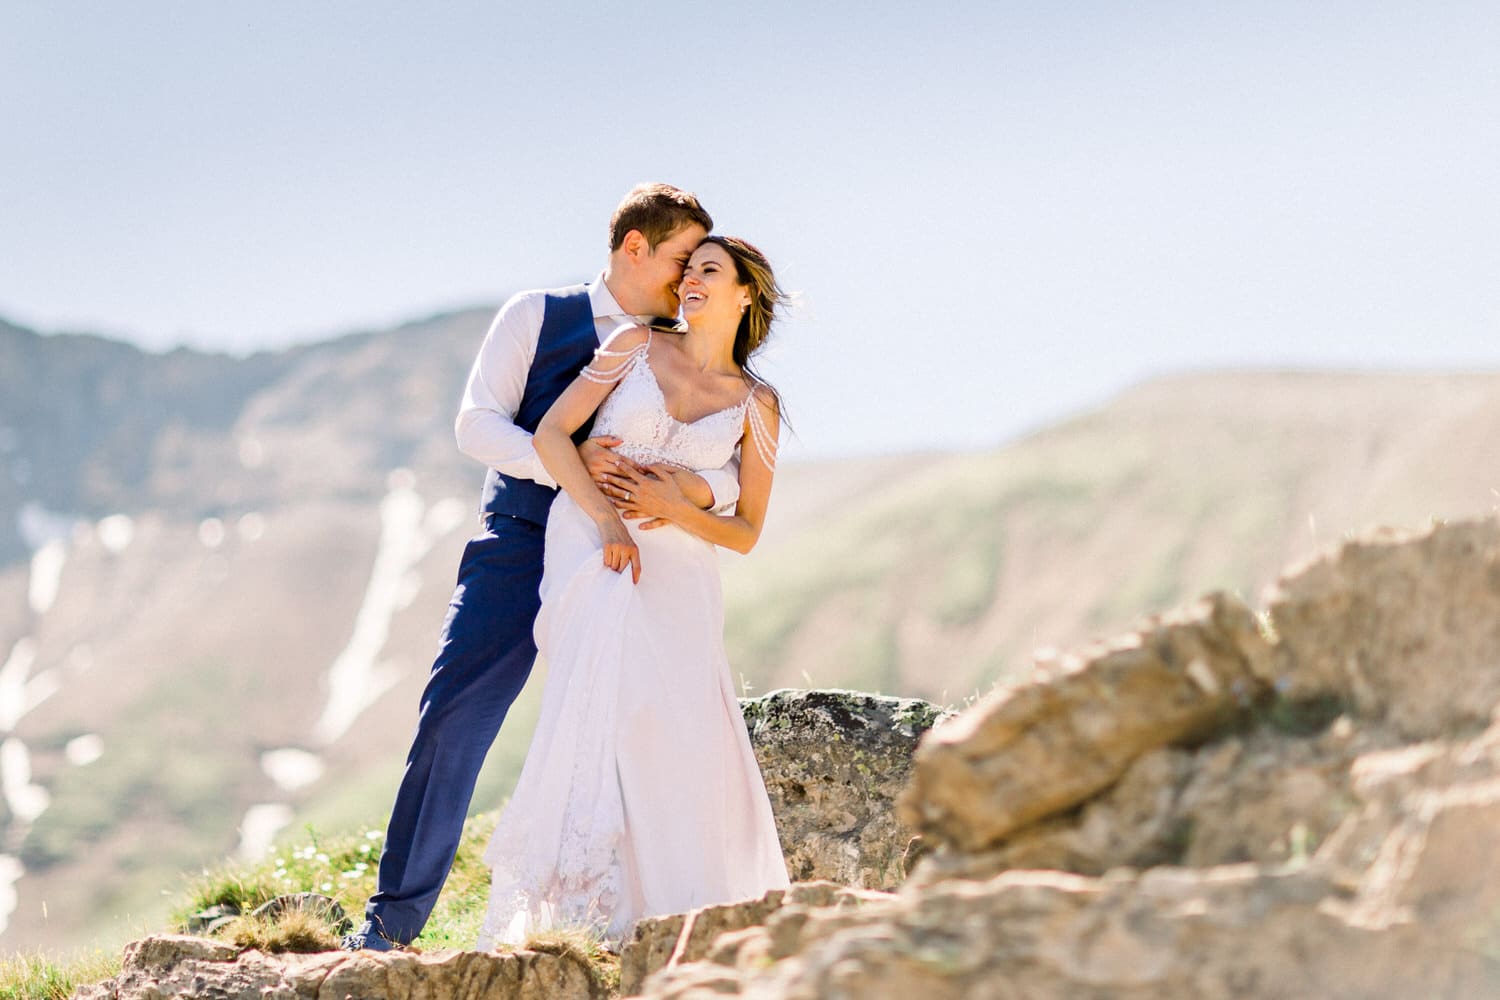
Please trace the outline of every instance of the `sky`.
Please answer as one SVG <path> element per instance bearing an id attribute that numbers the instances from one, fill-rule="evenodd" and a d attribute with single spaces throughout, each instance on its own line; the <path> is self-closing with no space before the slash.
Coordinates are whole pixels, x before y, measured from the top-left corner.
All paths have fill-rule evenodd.
<path id="1" fill-rule="evenodd" d="M 605 4 L 245 2 L 18 0 L 0 10 L 0 318 L 46 332 L 90 330 L 160 351 L 180 345 L 243 354 L 388 325 L 593 276 L 605 263 L 607 218 L 623 192 L 640 180 L 664 180 L 697 192 L 722 231 L 758 243 L 796 296 L 761 365 L 783 394 L 797 434 L 790 454 L 810 457 L 989 447 L 1094 406 L 1147 377 L 1225 368 L 1500 369 L 1500 6 L 1481 2 L 1072 2 Z"/>

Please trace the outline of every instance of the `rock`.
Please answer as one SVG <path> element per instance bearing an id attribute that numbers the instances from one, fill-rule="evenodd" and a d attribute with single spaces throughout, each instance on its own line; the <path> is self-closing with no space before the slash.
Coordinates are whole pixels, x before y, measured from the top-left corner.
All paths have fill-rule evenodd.
<path id="1" fill-rule="evenodd" d="M 217 904 L 198 911 L 187 919 L 184 929 L 188 934 L 212 934 L 212 928 L 221 927 L 239 916 L 241 911 L 235 905 Z"/>
<path id="2" fill-rule="evenodd" d="M 1269 596 L 1269 614 L 1279 639 L 1277 663 L 1279 687 L 1292 699 L 1330 695 L 1346 701 L 1356 718 L 1387 722 L 1407 737 L 1421 739 L 1484 726 L 1500 701 L 1500 521 L 1492 519 L 1438 525 L 1423 533 L 1380 532 L 1351 542 L 1283 576 Z"/>
<path id="3" fill-rule="evenodd" d="M 822 879 L 870 889 L 891 889 L 903 880 L 902 853 L 913 833 L 895 816 L 893 802 L 910 775 L 912 756 L 919 738 L 947 715 L 938 708 L 918 699 L 899 699 L 852 692 L 779 690 L 758 698 L 742 700 L 741 705 L 771 801 L 790 876 L 795 882 Z"/>
<path id="4" fill-rule="evenodd" d="M 653 986 L 649 995 L 656 1000 L 704 1000 L 725 995 L 736 995 L 740 993 L 740 976 L 735 969 L 712 963 L 697 963 L 675 969 L 670 977 L 660 978 Z"/>
<path id="5" fill-rule="evenodd" d="M 1223 729 L 1263 694 L 1273 660 L 1271 648 L 1259 632 L 1253 612 L 1232 597 L 1217 593 L 1184 610 L 1151 621 L 1145 628 L 1114 643 L 1089 648 L 1051 664 L 1039 664 L 1034 679 L 1002 690 L 927 735 L 917 750 L 911 784 L 897 804 L 903 819 L 932 841 L 968 852 L 989 849 L 1025 825 L 1075 807 L 1120 779 L 1135 760 L 1158 747 L 1192 743 Z"/>
<path id="6" fill-rule="evenodd" d="M 772 890 L 760 898 L 728 904 L 706 906 L 688 913 L 667 964 L 694 962 L 703 959 L 722 934 L 747 928 L 764 925 L 771 913 L 780 908 L 786 894 L 784 890 Z"/>
<path id="7" fill-rule="evenodd" d="M 1025 997 L 1037 1000 L 1240 1000 L 1247 997 L 1349 997 L 1428 996 L 1432 993 L 1383 993 L 1386 986 L 1418 984 L 1410 970 L 1391 978 L 1410 951 L 1388 952 L 1390 946 L 1430 945 L 1418 934 L 1401 931 L 1389 938 L 1350 927 L 1318 909 L 1329 886 L 1308 874 L 1274 875 L 1241 866 L 1200 871 L 1161 869 L 1130 879 L 1100 880 L 1051 872 L 1010 872 L 987 883 L 952 882 L 906 897 L 877 915 L 850 914 L 841 921 L 810 926 L 802 951 L 794 958 L 741 978 L 740 991 L 746 997 L 809 998 L 950 998 Z M 1481 963 L 1452 955 L 1467 967 L 1466 985 L 1482 984 Z"/>
<path id="8" fill-rule="evenodd" d="M 630 941 L 626 942 L 621 952 L 621 993 L 625 996 L 637 995 L 648 974 L 666 966 L 674 951 L 688 915 L 681 913 L 657 917 L 649 917 L 637 922 Z"/>
<path id="9" fill-rule="evenodd" d="M 1097 876 L 1115 867 L 1142 867 L 1180 860 L 1190 828 L 1178 805 L 1193 770 L 1193 753 L 1175 748 L 1161 748 L 1148 752 L 1131 764 L 1116 785 L 1088 802 L 1079 811 L 1063 816 L 1046 818 L 1018 830 L 990 850 L 966 851 L 945 847 L 933 852 L 911 873 L 914 884 L 925 885 L 951 878 L 985 880 L 1010 869 L 1052 869 Z"/>
<path id="10" fill-rule="evenodd" d="M 1180 833 L 1181 854 L 1171 861 L 1196 867 L 1252 862 L 1270 866 L 1304 860 L 1360 806 L 1350 787 L 1350 769 L 1361 743 L 1339 725 L 1315 737 L 1296 737 L 1262 729 L 1201 749 L 1194 759 L 1192 773 L 1175 804 L 1171 823 Z"/>
<path id="11" fill-rule="evenodd" d="M 903 873 L 909 877 L 919 861 L 931 854 L 931 848 L 921 836 L 914 836 L 909 841 L 902 855 L 901 864 Z"/>
<path id="12" fill-rule="evenodd" d="M 231 944 L 188 935 L 156 935 L 129 944 L 124 948 L 123 969 L 170 969 L 184 961 L 223 962 L 233 961 L 240 950 Z"/>
<path id="13" fill-rule="evenodd" d="M 392 1000 L 422 997 L 473 1000 L 602 1000 L 609 992 L 584 961 L 571 955 L 521 951 L 513 953 L 454 952 L 324 953 L 309 955 L 265 955 L 252 950 L 236 956 L 233 946 L 201 939 L 162 935 L 128 945 L 122 974 L 112 980 L 78 989 L 75 1000 L 166 1000 L 172 998 L 267 1000 Z"/>
<path id="14" fill-rule="evenodd" d="M 1045 868 L 1096 876 L 1118 867 L 1143 868 L 1167 863 L 1202 867 L 1251 861 L 1275 865 L 1310 855 L 1360 804 L 1350 787 L 1350 766 L 1368 739 L 1357 738 L 1348 725 L 1334 725 L 1317 736 L 1294 736 L 1266 728 L 1224 737 L 1196 751 L 1163 747 L 1139 757 L 1114 785 L 1071 813 L 1047 818 L 1016 831 L 992 849 L 970 852 L 944 848 L 912 874 L 916 883 L 929 884 L 947 878 L 986 879 L 1010 869 Z"/>
<path id="15" fill-rule="evenodd" d="M 594 977 L 586 962 L 571 955 L 521 951 L 510 953 L 449 952 L 428 955 L 405 952 L 390 952 L 371 959 L 348 961 L 331 970 L 319 991 L 318 1000 L 352 997 L 380 1000 L 422 996 L 455 1000 L 563 1000 L 604 998 L 609 993 Z"/>
<path id="16" fill-rule="evenodd" d="M 840 912 L 893 898 L 889 893 L 851 888 L 826 881 L 793 884 L 788 890 L 773 890 L 756 899 L 703 907 L 686 914 L 641 921 L 621 957 L 621 994 L 635 996 L 650 977 L 681 968 L 681 974 L 670 972 L 674 991 L 710 989 L 710 983 L 726 983 L 725 973 L 698 968 L 703 964 L 740 967 L 759 964 L 773 954 L 779 926 L 783 938 L 788 927 L 799 927 L 809 912 L 822 908 Z"/>
<path id="17" fill-rule="evenodd" d="M 1500 995 L 1500 964 L 1494 957 L 1500 934 L 1490 916 L 1500 904 L 1500 875 L 1491 874 L 1495 827 L 1500 824 L 1500 787 L 1483 794 L 1474 788 L 1445 800 L 1420 831 L 1397 832 L 1388 848 L 1407 862 L 1385 868 L 1391 880 L 1353 893 L 1329 880 L 1317 864 L 1274 870 L 1251 864 L 1199 869 L 1160 867 L 1141 873 L 1117 872 L 1099 879 L 1051 871 L 1011 871 L 987 882 L 950 881 L 903 892 L 880 906 L 842 912 L 813 911 L 778 961 L 721 966 L 708 978 L 717 991 L 777 1000 L 1028 997 L 1032 1000 L 1232 1000 L 1305 996 L 1375 1000 L 1463 1000 Z M 696 997 L 701 974 L 679 967 L 647 980 L 646 998 Z M 1484 873 L 1477 879 L 1462 877 L 1471 865 Z"/>

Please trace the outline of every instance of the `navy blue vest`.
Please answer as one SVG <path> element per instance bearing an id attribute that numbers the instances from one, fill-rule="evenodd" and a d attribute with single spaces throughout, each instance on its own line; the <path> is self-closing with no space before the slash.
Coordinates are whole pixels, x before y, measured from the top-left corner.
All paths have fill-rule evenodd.
<path id="1" fill-rule="evenodd" d="M 522 399 L 514 418 L 514 424 L 533 434 L 546 412 L 592 357 L 599 343 L 587 287 L 580 285 L 547 293 L 537 349 L 529 371 Z M 480 507 L 481 518 L 494 514 L 514 516 L 543 526 L 557 491 L 528 479 L 517 478 L 489 469 L 485 480 Z M 586 425 L 573 435 L 576 443 L 588 438 L 590 424 Z"/>

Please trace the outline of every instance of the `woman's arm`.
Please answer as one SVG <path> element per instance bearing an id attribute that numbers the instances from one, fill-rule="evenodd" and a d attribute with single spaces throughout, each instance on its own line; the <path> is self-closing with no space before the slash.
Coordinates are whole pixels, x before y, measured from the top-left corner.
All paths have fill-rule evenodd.
<path id="1" fill-rule="evenodd" d="M 598 526 L 604 547 L 604 564 L 617 572 L 631 564 L 633 580 L 638 582 L 641 569 L 639 551 L 613 505 L 592 479 L 571 437 L 595 412 L 612 390 L 627 366 L 641 362 L 636 350 L 646 345 L 649 334 L 644 327 L 619 332 L 612 337 L 590 365 L 558 398 L 544 416 L 533 436 L 533 446 L 544 467 L 559 485 Z"/>
<path id="2" fill-rule="evenodd" d="M 757 542 L 764 523 L 774 472 L 775 454 L 779 432 L 779 413 L 774 393 L 762 384 L 754 390 L 751 404 L 747 409 L 739 470 L 740 495 L 734 513 L 728 516 L 716 515 L 695 506 L 678 488 L 668 466 L 653 466 L 647 474 L 631 473 L 626 488 L 631 494 L 631 505 L 637 515 L 666 519 L 706 541 L 743 553 L 749 552 Z"/>

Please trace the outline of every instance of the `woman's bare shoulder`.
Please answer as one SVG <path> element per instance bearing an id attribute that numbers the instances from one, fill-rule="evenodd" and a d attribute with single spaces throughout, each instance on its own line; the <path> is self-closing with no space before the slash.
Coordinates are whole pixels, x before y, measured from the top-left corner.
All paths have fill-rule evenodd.
<path id="1" fill-rule="evenodd" d="M 751 397 L 766 415 L 779 415 L 780 407 L 780 400 L 779 395 L 773 387 L 766 382 L 756 379 L 752 381 Z"/>
<path id="2" fill-rule="evenodd" d="M 628 353 L 651 341 L 652 332 L 650 328 L 640 324 L 629 323 L 618 326 L 601 344 L 600 351 L 610 353 Z"/>

